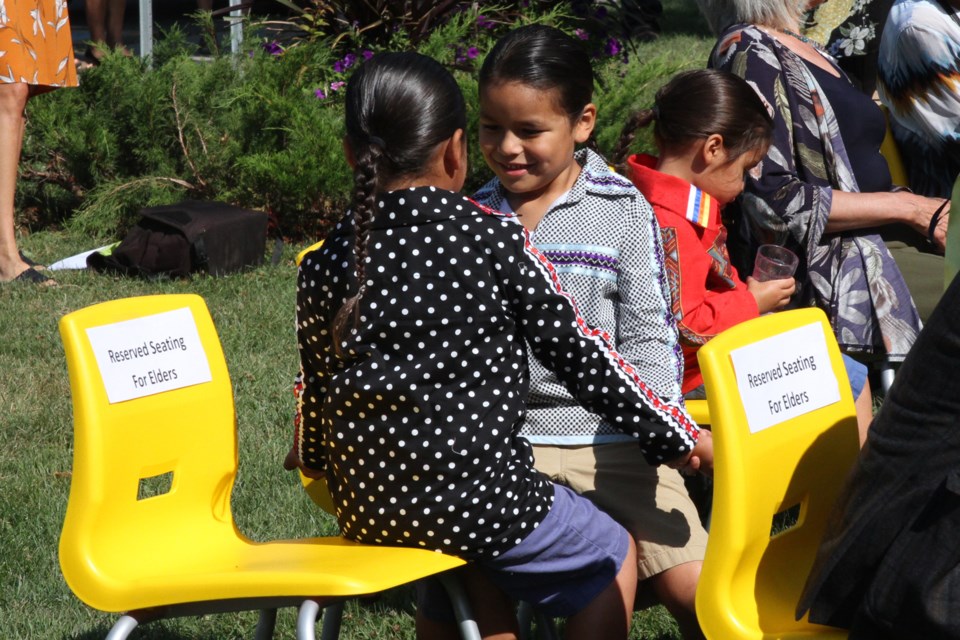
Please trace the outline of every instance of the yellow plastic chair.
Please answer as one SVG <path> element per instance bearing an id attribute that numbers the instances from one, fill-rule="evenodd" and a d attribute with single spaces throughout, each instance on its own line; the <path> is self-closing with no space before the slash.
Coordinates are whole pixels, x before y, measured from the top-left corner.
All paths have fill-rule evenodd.
<path id="1" fill-rule="evenodd" d="M 313 244 L 300 251 L 295 258 L 295 263 L 298 267 L 305 256 L 310 252 L 321 247 L 325 240 L 321 240 Z"/>
<path id="2" fill-rule="evenodd" d="M 685 405 L 688 413 L 693 420 L 700 426 L 709 426 L 711 423 L 708 402 L 705 400 L 686 400 Z"/>
<path id="3" fill-rule="evenodd" d="M 886 122 L 886 128 L 885 135 L 880 148 L 881 153 L 887 162 L 893 185 L 906 187 L 910 187 L 909 178 L 904 160 L 893 134 L 890 122 L 891 117 L 888 109 L 882 105 L 882 110 L 884 114 Z"/>
<path id="4" fill-rule="evenodd" d="M 714 444 L 714 491 L 711 529 L 696 597 L 697 614 L 706 636 L 712 640 L 820 638 L 846 638 L 846 631 L 795 620 L 795 611 L 830 512 L 847 473 L 858 455 L 858 434 L 852 394 L 837 344 L 823 311 L 811 308 L 765 315 L 728 329 L 702 347 L 698 356 L 706 385 Z M 808 350 L 818 367 L 813 372 L 808 361 L 802 374 L 792 370 L 799 362 L 794 349 Z M 817 407 L 818 394 L 835 394 L 836 401 Z"/>
<path id="5" fill-rule="evenodd" d="M 126 612 L 107 635 L 108 640 L 123 640 L 140 623 L 160 618 L 244 610 L 262 610 L 255 637 L 271 639 L 278 606 L 301 606 L 297 637 L 312 640 L 318 603 L 375 593 L 436 574 L 449 585 L 464 637 L 480 638 L 455 580 L 446 572 L 464 564 L 463 560 L 425 550 L 365 545 L 335 537 L 253 542 L 236 529 L 229 501 L 237 470 L 238 456 L 232 388 L 221 346 L 206 304 L 197 295 L 165 295 L 123 299 L 99 304 L 65 315 L 60 322 L 71 385 L 74 414 L 74 459 L 70 495 L 60 542 L 60 564 L 67 583 L 81 601 L 104 612 Z"/>

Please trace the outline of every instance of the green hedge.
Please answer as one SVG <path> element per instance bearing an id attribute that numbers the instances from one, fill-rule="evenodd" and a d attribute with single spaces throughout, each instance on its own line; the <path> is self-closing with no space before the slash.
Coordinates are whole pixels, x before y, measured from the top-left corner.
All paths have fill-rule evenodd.
<path id="1" fill-rule="evenodd" d="M 335 49 L 328 40 L 294 41 L 284 48 L 263 45 L 255 32 L 246 38 L 251 49 L 238 57 L 219 55 L 201 63 L 190 58 L 197 48 L 176 28 L 157 41 L 152 66 L 136 58 L 112 55 L 99 66 L 82 73 L 79 89 L 61 90 L 30 101 L 18 193 L 18 223 L 35 228 L 61 227 L 99 241 L 122 237 L 141 207 L 172 203 L 184 198 L 215 199 L 270 212 L 276 233 L 290 239 L 317 238 L 341 215 L 349 198 L 350 176 L 342 156 L 342 101 L 330 84 L 346 81 L 350 69 L 342 70 L 344 51 Z M 654 90 L 677 70 L 702 65 L 710 45 L 706 35 L 691 35 L 639 46 L 626 63 L 622 57 L 598 60 L 599 140 L 603 149 L 612 151 L 622 122 L 631 110 L 650 104 Z M 476 67 L 500 31 L 476 29 L 476 14 L 466 14 L 436 29 L 417 48 L 452 67 L 468 100 L 471 134 L 477 130 Z M 467 191 L 475 189 L 490 175 L 473 143 Z M 569 17 L 561 7 L 551 13 L 518 18 L 522 21 L 542 21 L 569 28 Z M 638 138 L 637 149 L 650 150 L 649 134 Z M 479 54 L 472 59 L 464 55 L 467 46 L 475 46 Z M 316 97 L 319 89 L 328 97 Z"/>

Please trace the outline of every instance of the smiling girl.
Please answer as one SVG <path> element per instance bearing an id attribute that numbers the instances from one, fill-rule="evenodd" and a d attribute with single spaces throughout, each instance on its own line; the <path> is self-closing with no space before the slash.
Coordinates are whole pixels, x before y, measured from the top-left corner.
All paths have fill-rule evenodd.
<path id="1" fill-rule="evenodd" d="M 592 150 L 575 148 L 591 141 L 597 112 L 592 100 L 594 77 L 589 58 L 577 41 L 558 30 L 540 24 L 515 29 L 499 41 L 484 60 L 479 79 L 481 152 L 496 177 L 474 196 L 481 202 L 497 210 L 517 213 L 536 247 L 554 264 L 563 289 L 572 295 L 584 317 L 612 338 L 616 349 L 665 404 L 680 409 L 681 355 L 666 282 L 659 229 L 650 206 L 629 180 L 612 172 L 603 158 Z M 586 496 L 624 525 L 638 543 L 638 576 L 673 613 L 687 638 L 701 637 L 695 616 L 694 597 L 707 536 L 678 471 L 644 461 L 642 445 L 597 414 L 581 408 L 555 375 L 532 356 L 527 410 L 521 434 L 534 445 L 535 467 L 554 480 Z M 712 451 L 709 431 L 702 430 L 698 446 Z"/>

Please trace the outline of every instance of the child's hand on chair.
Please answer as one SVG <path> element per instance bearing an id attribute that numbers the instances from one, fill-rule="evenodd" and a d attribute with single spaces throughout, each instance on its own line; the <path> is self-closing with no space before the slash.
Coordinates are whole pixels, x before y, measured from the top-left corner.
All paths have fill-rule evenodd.
<path id="1" fill-rule="evenodd" d="M 314 479 L 320 479 L 325 477 L 323 471 L 316 470 L 305 466 L 299 456 L 295 446 L 290 449 L 283 462 L 284 469 L 290 471 L 297 469 L 306 477 Z"/>
<path id="2" fill-rule="evenodd" d="M 699 439 L 693 450 L 688 454 L 677 459 L 666 463 L 670 467 L 678 470 L 684 475 L 694 475 L 698 472 L 711 477 L 713 473 L 713 453 L 712 434 L 709 430 L 701 428 Z"/>

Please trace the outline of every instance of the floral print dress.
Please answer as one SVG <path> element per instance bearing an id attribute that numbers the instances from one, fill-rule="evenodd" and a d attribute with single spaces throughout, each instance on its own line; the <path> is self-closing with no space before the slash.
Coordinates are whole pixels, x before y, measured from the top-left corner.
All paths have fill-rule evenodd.
<path id="1" fill-rule="evenodd" d="M 877 63 L 880 37 L 893 0 L 827 0 L 808 13 L 804 35 L 824 45 L 837 60 L 839 66 L 856 79 L 864 93 L 872 94 L 876 86 Z"/>
<path id="2" fill-rule="evenodd" d="M 818 306 L 827 313 L 843 351 L 901 361 L 915 341 L 921 325 L 919 315 L 898 267 L 880 236 L 865 230 L 842 233 L 825 233 L 834 191 L 860 192 L 830 102 L 803 60 L 761 29 L 743 24 L 730 27 L 721 37 L 711 55 L 710 66 L 728 70 L 746 79 L 764 100 L 774 119 L 774 138 L 766 158 L 747 176 L 744 194 L 728 208 L 731 254 L 741 272 L 749 269 L 758 246 L 765 243 L 785 244 L 802 258 L 797 274 L 798 292 L 793 300 L 803 306 Z"/>
<path id="3" fill-rule="evenodd" d="M 77 77 L 74 59 L 73 45 L 66 0 L 0 0 L 0 83 L 26 83 L 40 88 L 77 86 Z"/>

